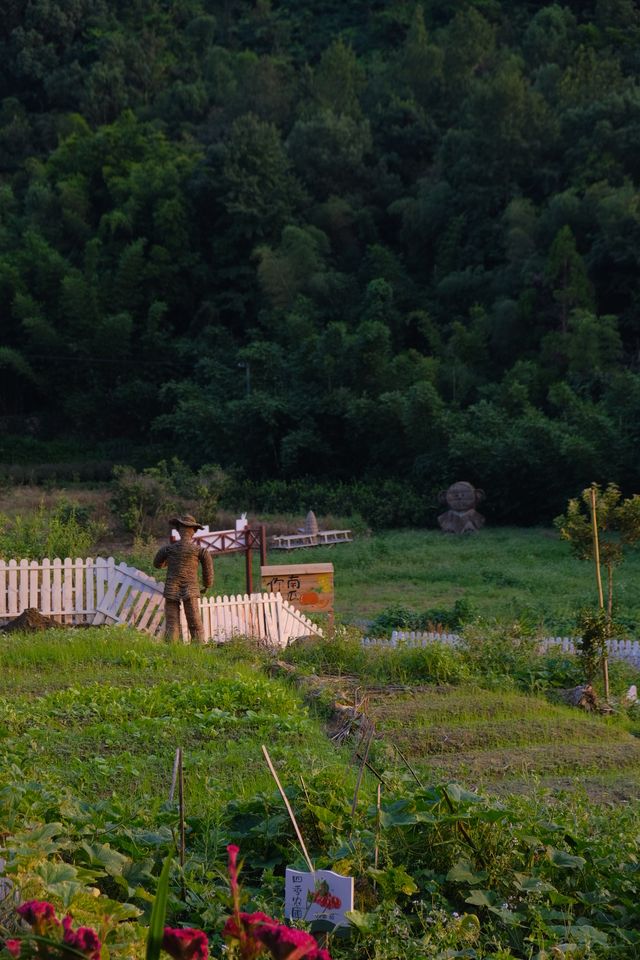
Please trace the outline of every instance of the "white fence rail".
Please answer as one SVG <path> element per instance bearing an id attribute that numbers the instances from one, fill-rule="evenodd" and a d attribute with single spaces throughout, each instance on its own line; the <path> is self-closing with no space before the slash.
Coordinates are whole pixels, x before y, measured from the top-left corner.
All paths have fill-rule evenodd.
<path id="1" fill-rule="evenodd" d="M 27 608 L 36 608 L 43 614 L 62 623 L 124 624 L 155 636 L 162 635 L 164 624 L 163 584 L 143 572 L 111 558 L 66 559 L 36 561 L 20 560 L 0 561 L 0 624 L 17 618 Z M 248 635 L 275 645 L 284 646 L 293 638 L 322 634 L 321 629 L 278 594 L 256 594 L 202 599 L 200 603 L 206 641 L 225 641 L 236 635 Z M 188 637 L 186 619 L 182 614 L 182 635 Z"/>
<path id="2" fill-rule="evenodd" d="M 394 648 L 403 647 L 425 647 L 431 643 L 436 642 L 455 647 L 463 645 L 464 641 L 460 635 L 445 633 L 410 631 L 393 631 L 390 638 L 363 638 L 362 644 L 366 647 Z M 637 640 L 613 639 L 607 642 L 609 658 L 625 660 L 640 670 L 640 644 Z M 572 654 L 576 652 L 575 639 L 567 637 L 547 637 L 538 641 L 538 650 L 543 653 L 557 647 L 563 652 Z"/>

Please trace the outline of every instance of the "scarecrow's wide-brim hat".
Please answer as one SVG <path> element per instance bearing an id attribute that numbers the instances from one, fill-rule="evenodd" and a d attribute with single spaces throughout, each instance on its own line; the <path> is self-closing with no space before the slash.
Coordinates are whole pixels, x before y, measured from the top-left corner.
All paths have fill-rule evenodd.
<path id="1" fill-rule="evenodd" d="M 172 526 L 181 526 L 196 529 L 203 529 L 204 525 L 198 523 L 192 515 L 187 514 L 177 517 L 172 517 L 169 521 Z"/>

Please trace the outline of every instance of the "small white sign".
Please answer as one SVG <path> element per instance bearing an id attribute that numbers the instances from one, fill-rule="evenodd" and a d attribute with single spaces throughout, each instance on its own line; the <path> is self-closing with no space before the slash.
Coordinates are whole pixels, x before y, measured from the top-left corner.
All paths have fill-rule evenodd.
<path id="1" fill-rule="evenodd" d="M 332 871 L 319 870 L 314 873 L 298 871 L 287 868 L 285 880 L 285 915 L 288 919 L 311 921 L 320 919 L 325 920 L 337 926 L 348 925 L 345 915 L 347 911 L 353 910 L 354 878 L 340 875 Z"/>

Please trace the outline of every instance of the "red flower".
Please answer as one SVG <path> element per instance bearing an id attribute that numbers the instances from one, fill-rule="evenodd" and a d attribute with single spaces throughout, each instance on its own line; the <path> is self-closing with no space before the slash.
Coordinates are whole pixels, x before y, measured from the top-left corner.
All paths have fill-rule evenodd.
<path id="1" fill-rule="evenodd" d="M 34 932 L 38 935 L 43 935 L 54 926 L 59 926 L 60 922 L 56 916 L 53 905 L 45 901 L 31 900 L 23 903 L 17 909 L 18 915 L 33 928 Z"/>
<path id="2" fill-rule="evenodd" d="M 239 941 L 241 960 L 254 960 L 262 950 L 267 949 L 274 960 L 330 960 L 328 952 L 319 948 L 313 936 L 301 930 L 295 929 L 279 923 L 263 913 L 258 912 L 251 914 L 239 913 L 239 927 L 235 916 L 228 918 L 223 929 L 223 937 Z"/>
<path id="3" fill-rule="evenodd" d="M 239 940 L 243 933 L 247 934 L 253 931 L 255 926 L 261 924 L 268 924 L 275 925 L 275 921 L 262 912 L 257 912 L 250 914 L 243 912 L 239 914 L 241 928 L 238 927 L 237 921 L 235 916 L 227 917 L 222 933 L 222 937 Z"/>
<path id="4" fill-rule="evenodd" d="M 68 914 L 63 920 L 63 936 L 62 943 L 86 955 L 91 960 L 100 960 L 101 950 L 101 942 L 96 932 L 92 928 L 86 927 L 79 927 L 75 932 L 72 928 L 72 918 Z"/>
<path id="5" fill-rule="evenodd" d="M 230 887 L 235 910 L 239 909 L 239 896 L 238 873 L 237 859 L 239 852 L 239 847 L 233 844 L 227 845 L 228 861 L 228 868 L 230 880 Z"/>
<path id="6" fill-rule="evenodd" d="M 250 914 L 233 910 L 234 914 L 226 920 L 222 933 L 222 937 L 237 941 L 241 960 L 254 960 L 263 951 L 264 947 L 256 932 L 266 924 L 274 925 L 274 921 L 264 913 L 258 912 Z"/>
<path id="7" fill-rule="evenodd" d="M 259 938 L 269 950 L 274 960 L 330 960 L 328 952 L 319 948 L 314 937 L 307 932 L 289 927 L 283 924 L 275 924 L 271 926 L 264 926 L 258 933 Z"/>
<path id="8" fill-rule="evenodd" d="M 13 958 L 19 958 L 21 953 L 22 942 L 17 939 L 7 939 L 5 942 L 5 948 L 10 954 Z"/>
<path id="9" fill-rule="evenodd" d="M 208 940 L 205 932 L 191 928 L 175 928 L 165 927 L 162 942 L 162 948 L 176 960 L 208 960 Z"/>

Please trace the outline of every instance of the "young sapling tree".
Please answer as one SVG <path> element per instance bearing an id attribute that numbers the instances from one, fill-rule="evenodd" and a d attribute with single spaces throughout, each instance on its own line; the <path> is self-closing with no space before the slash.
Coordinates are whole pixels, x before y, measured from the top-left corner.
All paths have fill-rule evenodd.
<path id="1" fill-rule="evenodd" d="M 611 483 L 603 491 L 598 484 L 594 483 L 583 491 L 581 497 L 569 500 L 566 514 L 557 517 L 554 522 L 562 538 L 568 541 L 574 554 L 580 559 L 594 561 L 598 591 L 598 606 L 604 616 L 596 615 L 590 618 L 581 613 L 577 624 L 582 629 L 588 619 L 592 625 L 598 624 L 596 632 L 602 639 L 595 647 L 601 649 L 606 698 L 609 694 L 606 649 L 606 640 L 611 636 L 613 619 L 613 569 L 623 561 L 625 548 L 635 547 L 640 539 L 640 495 L 623 500 L 618 485 Z M 607 576 L 607 593 L 606 614 L 602 586 L 601 567 L 605 568 Z M 594 631 L 590 628 L 586 628 L 589 635 Z"/>

